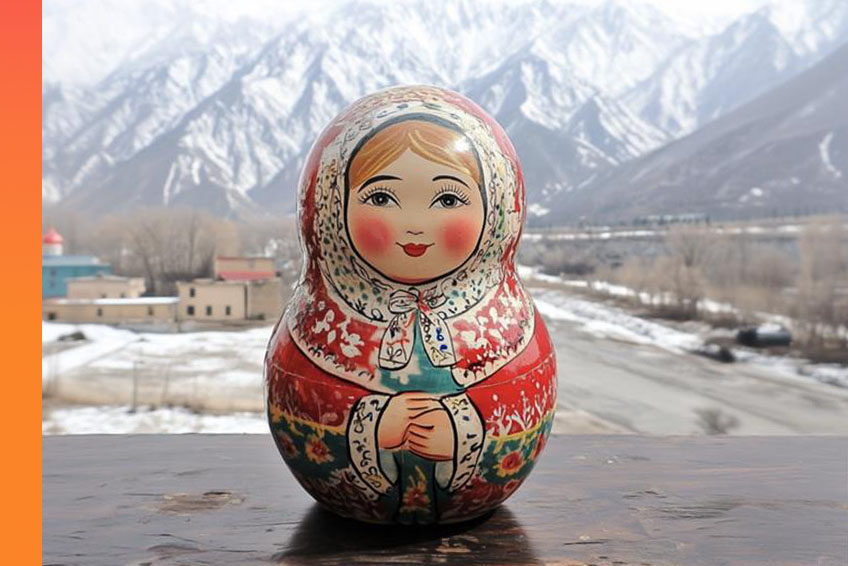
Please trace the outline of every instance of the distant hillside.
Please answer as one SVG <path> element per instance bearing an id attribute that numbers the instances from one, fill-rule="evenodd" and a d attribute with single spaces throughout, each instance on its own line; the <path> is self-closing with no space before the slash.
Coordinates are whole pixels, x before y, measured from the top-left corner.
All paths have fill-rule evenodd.
<path id="1" fill-rule="evenodd" d="M 467 0 L 373 2 L 354 0 L 311 12 L 307 18 L 220 21 L 205 13 L 200 4 L 174 0 L 155 0 L 145 11 L 105 0 L 94 9 L 87 5 L 73 10 L 61 3 L 45 3 L 42 100 L 42 201 L 93 216 L 148 206 L 189 206 L 232 218 L 294 211 L 296 181 L 305 155 L 321 128 L 348 103 L 374 90 L 397 84 L 429 83 L 456 89 L 475 100 L 505 125 L 524 164 L 531 217 L 553 225 L 573 220 L 572 198 L 579 195 L 580 215 L 597 209 L 584 195 L 597 193 L 599 207 L 609 190 L 595 187 L 598 177 L 704 125 L 815 64 L 848 38 L 848 4 L 843 0 L 775 0 L 719 29 L 684 27 L 669 14 L 639 1 L 609 0 L 593 6 L 546 0 L 491 3 Z M 811 142 L 835 157 L 842 143 L 838 131 L 824 143 L 825 132 Z M 726 183 L 748 184 L 749 171 L 728 172 Z M 765 155 L 755 166 L 775 170 Z M 128 44 L 116 40 L 125 28 Z M 704 195 L 704 206 L 711 206 L 713 195 Z M 699 203 L 684 201 L 686 210 Z M 780 164 L 790 160 L 778 153 Z"/>
<path id="2" fill-rule="evenodd" d="M 582 219 L 591 222 L 629 220 L 642 215 L 700 212 L 719 218 L 739 218 L 777 214 L 848 211 L 848 45 L 844 45 L 812 68 L 754 100 L 702 127 L 695 132 L 642 157 L 606 172 L 580 189 L 558 194 L 549 216 L 573 222 Z"/>

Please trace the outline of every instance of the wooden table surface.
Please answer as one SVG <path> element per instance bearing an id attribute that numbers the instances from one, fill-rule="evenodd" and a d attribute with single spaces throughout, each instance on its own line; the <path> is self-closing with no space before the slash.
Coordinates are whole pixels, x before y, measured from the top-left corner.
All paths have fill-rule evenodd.
<path id="1" fill-rule="evenodd" d="M 424 529 L 362 525 L 335 517 L 317 507 L 291 476 L 268 435 L 151 435 L 52 437 L 43 438 L 43 564 L 133 566 L 232 564 L 450 564 L 652 565 L 762 565 L 845 566 L 848 562 L 848 437 L 699 437 L 553 436 L 536 470 L 505 506 L 474 524 Z"/>

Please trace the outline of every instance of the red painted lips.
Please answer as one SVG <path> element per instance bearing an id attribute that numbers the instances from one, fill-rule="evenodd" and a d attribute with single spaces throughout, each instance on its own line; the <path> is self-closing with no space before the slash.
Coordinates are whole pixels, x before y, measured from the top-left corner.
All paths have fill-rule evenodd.
<path id="1" fill-rule="evenodd" d="M 398 244 L 404 251 L 408 255 L 414 257 L 418 257 L 424 254 L 430 246 L 434 244 L 420 244 L 408 243 L 402 245 L 398 243 Z"/>

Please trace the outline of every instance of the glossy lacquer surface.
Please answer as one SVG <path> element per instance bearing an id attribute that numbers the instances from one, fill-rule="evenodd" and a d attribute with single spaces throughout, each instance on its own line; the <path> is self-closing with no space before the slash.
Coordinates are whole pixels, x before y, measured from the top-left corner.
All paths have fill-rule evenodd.
<path id="1" fill-rule="evenodd" d="M 552 423 L 556 394 L 556 367 L 549 335 L 516 273 L 514 256 L 525 217 L 524 185 L 519 161 L 503 129 L 470 100 L 448 90 L 420 86 L 391 88 L 359 99 L 330 123 L 313 146 L 299 181 L 299 217 L 305 264 L 301 279 L 270 343 L 266 359 L 267 412 L 276 444 L 298 481 L 320 504 L 341 515 L 375 523 L 426 524 L 465 521 L 493 509 L 517 489 L 541 454 Z"/>

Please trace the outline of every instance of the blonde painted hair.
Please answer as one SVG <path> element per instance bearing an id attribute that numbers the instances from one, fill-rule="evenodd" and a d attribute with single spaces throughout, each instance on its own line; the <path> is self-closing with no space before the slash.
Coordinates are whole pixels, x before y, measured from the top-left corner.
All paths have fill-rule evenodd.
<path id="1" fill-rule="evenodd" d="M 464 136 L 448 127 L 424 120 L 409 119 L 389 125 L 376 133 L 364 143 L 355 154 L 349 168 L 349 188 L 354 189 L 398 158 L 403 153 L 408 149 L 424 159 L 447 166 L 469 175 L 481 189 L 481 174 L 475 153 Z"/>

